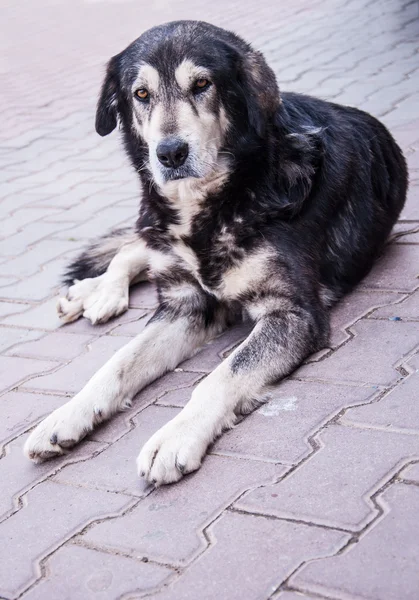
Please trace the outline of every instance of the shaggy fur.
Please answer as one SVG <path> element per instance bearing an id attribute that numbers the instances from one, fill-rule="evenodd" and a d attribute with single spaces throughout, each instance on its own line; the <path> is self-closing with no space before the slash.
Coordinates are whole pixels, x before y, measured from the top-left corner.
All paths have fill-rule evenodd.
<path id="1" fill-rule="evenodd" d="M 222 364 L 197 387 L 188 406 L 148 441 L 137 460 L 140 474 L 155 484 L 169 483 L 198 468 L 209 444 L 260 396 L 269 385 L 293 371 L 307 355 L 324 347 L 328 339 L 330 307 L 368 274 L 405 202 L 408 175 L 403 155 L 385 126 L 365 112 L 294 93 L 279 93 L 274 74 L 261 55 L 234 34 L 202 22 L 175 22 L 149 30 L 109 63 L 98 106 L 96 128 L 100 135 L 107 135 L 120 123 L 126 150 L 144 189 L 136 231 L 118 231 L 90 247 L 69 269 L 67 280 L 82 279 L 59 308 L 64 319 L 71 320 L 84 312 L 94 322 L 105 319 L 124 308 L 102 308 L 111 290 L 123 288 L 127 299 L 129 285 L 147 265 L 158 287 L 159 306 L 143 334 L 114 356 L 77 397 L 42 423 L 29 438 L 25 451 L 31 458 L 40 459 L 59 453 L 83 437 L 98 422 L 130 402 L 135 393 L 155 377 L 172 368 L 243 313 L 256 323 L 250 335 Z M 86 289 L 94 289 L 96 301 L 85 307 Z M 78 309 L 71 311 L 72 296 L 79 298 Z M 93 308 L 99 296 L 101 310 Z"/>

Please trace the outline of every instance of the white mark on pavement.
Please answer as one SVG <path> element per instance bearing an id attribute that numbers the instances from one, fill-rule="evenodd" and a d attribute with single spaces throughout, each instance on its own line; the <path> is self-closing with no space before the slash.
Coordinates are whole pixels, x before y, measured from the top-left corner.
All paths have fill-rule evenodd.
<path id="1" fill-rule="evenodd" d="M 270 401 L 262 406 L 258 409 L 258 413 L 266 417 L 277 416 L 283 411 L 292 411 L 296 410 L 297 406 L 297 397 L 289 397 L 287 398 L 275 398 Z"/>

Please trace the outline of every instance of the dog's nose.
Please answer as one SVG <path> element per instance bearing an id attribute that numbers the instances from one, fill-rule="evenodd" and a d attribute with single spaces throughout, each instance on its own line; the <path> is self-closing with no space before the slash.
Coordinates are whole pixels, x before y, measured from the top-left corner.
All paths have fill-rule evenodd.
<path id="1" fill-rule="evenodd" d="M 159 143 L 156 150 L 157 156 L 161 164 L 169 168 L 177 168 L 184 164 L 188 155 L 189 149 L 188 144 L 178 139 L 168 139 Z"/>

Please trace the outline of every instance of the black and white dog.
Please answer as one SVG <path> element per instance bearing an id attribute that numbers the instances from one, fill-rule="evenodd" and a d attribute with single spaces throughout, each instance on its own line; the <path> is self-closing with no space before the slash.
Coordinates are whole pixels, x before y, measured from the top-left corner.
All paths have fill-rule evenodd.
<path id="1" fill-rule="evenodd" d="M 147 269 L 157 284 L 160 305 L 142 333 L 122 349 L 97 372 L 81 392 L 38 425 L 28 439 L 24 450 L 31 459 L 40 460 L 63 453 L 100 423 L 131 403 L 139 390 L 192 355 L 203 344 L 224 330 L 240 313 L 255 321 L 251 334 L 228 358 L 197 386 L 188 405 L 145 444 L 138 458 L 138 473 L 156 485 L 173 482 L 199 468 L 209 444 L 262 397 L 270 385 L 293 371 L 305 357 L 327 345 L 330 307 L 369 272 L 404 204 L 408 176 L 402 153 L 385 127 L 367 113 L 297 94 L 279 92 L 274 74 L 261 55 L 232 33 L 205 23 L 184 21 L 166 24 L 149 30 L 110 61 L 97 108 L 96 129 L 104 137 L 120 123 L 127 152 L 144 188 L 136 228 L 117 231 L 96 242 L 70 267 L 68 280 L 75 283 L 58 306 L 63 320 L 71 321 L 83 314 L 96 324 L 127 309 L 129 284 L 142 278 Z"/>

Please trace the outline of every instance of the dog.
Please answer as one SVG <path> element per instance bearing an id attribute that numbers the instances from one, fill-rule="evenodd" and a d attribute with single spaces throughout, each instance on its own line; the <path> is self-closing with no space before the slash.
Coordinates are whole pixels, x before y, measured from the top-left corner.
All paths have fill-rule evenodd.
<path id="1" fill-rule="evenodd" d="M 371 270 L 404 204 L 408 181 L 405 158 L 389 132 L 378 120 L 364 112 L 295 93 L 279 93 L 275 76 L 261 55 L 237 35 L 203 22 L 179 21 L 152 28 L 110 60 L 97 107 L 96 130 L 103 137 L 120 125 L 127 153 L 141 181 L 143 192 L 136 227 L 112 232 L 90 246 L 69 268 L 66 282 L 73 284 L 58 306 L 64 322 L 83 315 L 96 324 L 127 310 L 129 285 L 150 275 L 157 284 L 159 305 L 143 332 L 114 355 L 73 399 L 53 412 L 31 432 L 23 451 L 35 462 L 64 453 L 97 425 L 128 405 L 142 388 L 195 353 L 204 344 L 244 315 L 255 323 L 250 335 L 210 374 L 198 384 L 185 408 L 151 437 L 137 457 L 138 474 L 154 485 L 169 484 L 198 469 L 210 444 L 261 399 L 272 384 L 290 374 L 309 355 L 325 347 L 328 341 L 330 308 Z"/>

